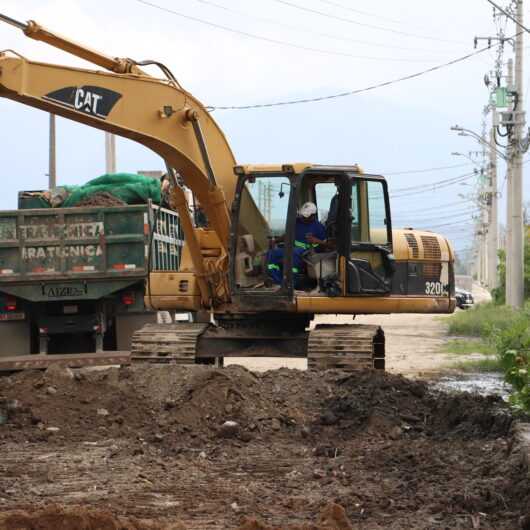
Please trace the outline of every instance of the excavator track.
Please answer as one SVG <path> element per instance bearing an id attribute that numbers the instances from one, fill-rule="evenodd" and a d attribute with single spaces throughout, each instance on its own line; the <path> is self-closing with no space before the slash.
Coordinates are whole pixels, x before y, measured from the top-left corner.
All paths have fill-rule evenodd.
<path id="1" fill-rule="evenodd" d="M 131 362 L 139 362 L 185 364 L 195 364 L 198 339 L 210 325 L 206 323 L 178 323 L 176 324 L 147 324 L 133 334 L 131 345 Z"/>
<path id="2" fill-rule="evenodd" d="M 332 325 L 322 324 L 307 333 L 307 349 L 308 369 L 314 370 L 341 369 L 347 371 L 367 369 L 385 369 L 385 337 L 381 327 L 370 325 Z M 197 351 L 201 336 L 209 342 L 211 332 L 206 333 L 210 324 L 198 324 L 183 323 L 179 324 L 149 324 L 134 333 L 132 341 L 131 362 L 194 364 L 198 358 Z M 290 348 L 284 352 L 284 357 L 301 357 Z"/>
<path id="3" fill-rule="evenodd" d="M 381 327 L 372 325 L 344 325 L 320 324 L 309 332 L 307 357 L 308 361 L 308 369 L 313 370 L 341 369 L 347 371 L 352 371 L 366 369 L 385 369 L 385 340 L 384 333 Z"/>
<path id="4" fill-rule="evenodd" d="M 179 323 L 175 324 L 148 324 L 133 334 L 131 352 L 103 352 L 94 354 L 46 355 L 19 356 L 0 359 L 0 372 L 30 369 L 45 369 L 53 363 L 74 368 L 93 365 L 128 365 L 132 363 L 191 364 L 207 362 L 222 366 L 224 356 L 307 357 L 309 370 L 339 369 L 349 371 L 368 369 L 385 369 L 385 340 L 383 331 L 379 326 L 361 325 L 318 325 L 311 331 L 286 332 L 282 336 L 277 330 L 274 336 L 265 332 L 259 333 L 254 329 L 213 327 L 208 323 Z"/>

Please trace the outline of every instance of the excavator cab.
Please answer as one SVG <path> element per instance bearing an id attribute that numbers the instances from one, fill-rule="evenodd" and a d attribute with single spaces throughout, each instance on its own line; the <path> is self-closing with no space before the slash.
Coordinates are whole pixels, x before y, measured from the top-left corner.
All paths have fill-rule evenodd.
<path id="1" fill-rule="evenodd" d="M 239 227 L 232 245 L 232 291 L 240 303 L 246 300 L 259 301 L 271 310 L 278 310 L 280 305 L 289 305 L 302 298 L 346 298 L 358 296 L 382 296 L 390 293 L 392 276 L 395 270 L 392 246 L 390 211 L 387 184 L 383 177 L 363 174 L 357 166 L 344 167 L 285 165 L 280 167 L 237 166 L 238 184 L 232 211 L 232 226 Z M 306 221 L 300 213 L 303 206 L 308 203 L 316 206 L 316 212 Z M 249 212 L 258 210 L 260 217 L 255 223 L 242 223 L 241 218 Z M 315 237 L 321 242 L 311 244 Z"/>

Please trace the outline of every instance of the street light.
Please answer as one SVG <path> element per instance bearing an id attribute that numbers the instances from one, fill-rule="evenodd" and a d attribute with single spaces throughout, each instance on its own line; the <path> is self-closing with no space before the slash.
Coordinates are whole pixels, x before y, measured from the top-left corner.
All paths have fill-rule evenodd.
<path id="1" fill-rule="evenodd" d="M 469 129 L 464 128 L 456 125 L 449 128 L 454 131 L 457 131 L 459 136 L 467 136 L 471 137 L 475 139 L 483 146 L 488 150 L 492 150 L 505 161 L 509 160 L 507 156 L 503 153 L 491 145 L 491 143 L 475 132 Z"/>

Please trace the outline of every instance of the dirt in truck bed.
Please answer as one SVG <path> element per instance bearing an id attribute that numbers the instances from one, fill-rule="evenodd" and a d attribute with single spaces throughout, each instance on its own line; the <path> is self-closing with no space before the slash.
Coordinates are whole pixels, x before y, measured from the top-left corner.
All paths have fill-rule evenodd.
<path id="1" fill-rule="evenodd" d="M 433 392 L 425 383 L 383 373 L 308 372 L 284 369 L 255 374 L 237 365 L 222 369 L 199 366 L 138 366 L 97 371 L 72 371 L 54 367 L 45 372 L 26 372 L 0 378 L 0 530 L 29 529 L 206 529 L 282 530 L 479 529 L 512 530 L 529 527 L 530 485 L 511 435 L 514 419 L 500 398 Z"/>

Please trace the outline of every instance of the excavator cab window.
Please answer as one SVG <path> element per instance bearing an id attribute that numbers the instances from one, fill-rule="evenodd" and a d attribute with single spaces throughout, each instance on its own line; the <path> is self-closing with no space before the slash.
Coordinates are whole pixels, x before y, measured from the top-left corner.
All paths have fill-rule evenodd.
<path id="1" fill-rule="evenodd" d="M 377 295 L 390 293 L 390 282 L 394 266 L 392 253 L 390 211 L 386 183 L 383 178 L 360 175 L 359 173 L 317 171 L 311 170 L 302 176 L 296 200 L 299 207 L 307 201 L 313 202 L 317 207 L 317 221 L 324 223 L 326 230 L 326 244 L 316 246 L 303 254 L 305 281 L 296 292 L 301 296 L 330 296 Z"/>
<path id="2" fill-rule="evenodd" d="M 372 177 L 365 177 L 354 174 L 350 176 L 351 182 L 350 205 L 349 216 L 351 221 L 347 224 L 351 226 L 350 237 L 350 249 L 346 265 L 346 279 L 347 295 L 368 294 L 380 294 L 390 292 L 390 282 L 394 269 L 394 262 L 392 251 L 390 213 L 387 187 L 385 182 L 382 178 Z"/>
<path id="3" fill-rule="evenodd" d="M 239 217 L 235 261 L 235 279 L 236 287 L 244 290 L 255 289 L 273 291 L 278 291 L 283 283 L 283 272 L 285 257 L 285 237 L 291 191 L 291 182 L 287 176 L 280 174 L 265 174 L 261 175 L 253 175 L 246 179 L 241 189 L 241 198 L 239 208 Z"/>
<path id="4" fill-rule="evenodd" d="M 254 173 L 240 177 L 238 196 L 233 213 L 238 232 L 234 236 L 235 247 L 233 276 L 235 289 L 241 293 L 268 293 L 289 298 L 293 296 L 344 296 L 385 294 L 389 292 L 393 266 L 389 202 L 386 184 L 383 178 L 360 175 L 346 171 L 321 169 L 317 171 L 310 170 L 298 175 L 272 172 Z M 312 215 L 305 222 L 302 213 L 307 202 L 311 204 Z"/>

